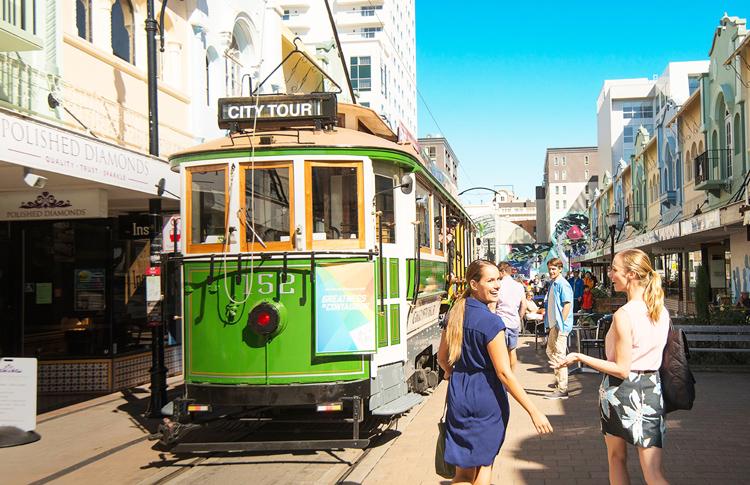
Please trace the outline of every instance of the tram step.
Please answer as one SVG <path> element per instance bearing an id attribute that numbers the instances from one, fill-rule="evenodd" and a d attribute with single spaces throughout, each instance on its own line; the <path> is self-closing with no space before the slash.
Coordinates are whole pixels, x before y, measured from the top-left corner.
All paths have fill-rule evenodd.
<path id="1" fill-rule="evenodd" d="M 387 416 L 404 413 L 423 400 L 423 396 L 415 393 L 409 393 L 377 408 L 372 411 L 372 415 Z"/>

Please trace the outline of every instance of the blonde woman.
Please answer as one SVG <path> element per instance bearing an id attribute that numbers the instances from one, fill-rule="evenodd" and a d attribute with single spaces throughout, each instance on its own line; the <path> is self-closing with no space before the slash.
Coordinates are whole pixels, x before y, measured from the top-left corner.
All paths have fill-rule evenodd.
<path id="1" fill-rule="evenodd" d="M 504 440 L 509 414 L 509 406 L 506 389 L 529 414 L 538 432 L 544 434 L 553 431 L 549 421 L 532 403 L 512 372 L 504 334 L 505 327 L 501 318 L 489 310 L 488 305 L 497 301 L 500 287 L 500 272 L 492 262 L 480 260 L 470 263 L 466 273 L 467 288 L 457 298 L 448 316 L 448 323 L 442 335 L 438 355 L 438 361 L 449 381 L 447 401 L 445 462 L 456 465 L 456 474 L 452 483 L 490 484 L 492 465 Z"/>
<path id="2" fill-rule="evenodd" d="M 660 276 L 653 270 L 648 255 L 637 248 L 616 253 L 609 271 L 615 290 L 627 293 L 627 303 L 614 314 L 613 323 L 605 339 L 606 361 L 578 353 L 570 353 L 557 368 L 579 362 L 605 373 L 599 391 L 601 426 L 608 452 L 610 484 L 628 484 L 629 478 L 626 461 L 628 443 L 636 447 L 645 481 L 650 485 L 667 483 L 662 471 L 662 445 L 666 429 L 659 373 L 663 351 L 669 330 L 669 314 L 665 308 Z"/>

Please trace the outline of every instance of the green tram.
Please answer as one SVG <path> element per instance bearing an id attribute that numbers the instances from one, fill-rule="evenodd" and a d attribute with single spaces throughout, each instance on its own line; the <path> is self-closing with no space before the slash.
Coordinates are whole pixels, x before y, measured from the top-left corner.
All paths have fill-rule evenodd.
<path id="1" fill-rule="evenodd" d="M 400 144 L 385 123 L 369 108 L 337 103 L 333 93 L 299 96 L 261 96 L 219 100 L 219 123 L 230 135 L 171 155 L 171 168 L 181 174 L 183 198 L 181 204 L 185 395 L 174 402 L 174 416 L 162 427 L 162 442 L 172 444 L 175 451 L 206 451 L 194 444 L 181 443 L 181 433 L 211 414 L 276 419 L 306 411 L 316 418 L 353 423 L 352 439 L 280 443 L 286 449 L 368 446 L 368 439 L 359 439 L 358 424 L 367 418 L 392 417 L 408 410 L 422 399 L 420 394 L 439 383 L 436 360 L 440 329 L 439 316 L 452 278 L 460 285 L 474 245 L 474 228 L 468 215 L 423 164 L 411 144 Z M 208 451 L 271 449 L 276 443 L 244 443 L 213 445 Z"/>

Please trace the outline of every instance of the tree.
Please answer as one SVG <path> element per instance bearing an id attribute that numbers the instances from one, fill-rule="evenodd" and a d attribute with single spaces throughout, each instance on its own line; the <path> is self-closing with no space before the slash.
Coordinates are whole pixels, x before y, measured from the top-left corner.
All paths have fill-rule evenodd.
<path id="1" fill-rule="evenodd" d="M 710 316 L 709 313 L 710 291 L 709 286 L 709 276 L 705 265 L 701 264 L 698 269 L 696 277 L 695 298 L 695 302 L 696 312 L 699 322 L 705 324 L 709 323 Z"/>

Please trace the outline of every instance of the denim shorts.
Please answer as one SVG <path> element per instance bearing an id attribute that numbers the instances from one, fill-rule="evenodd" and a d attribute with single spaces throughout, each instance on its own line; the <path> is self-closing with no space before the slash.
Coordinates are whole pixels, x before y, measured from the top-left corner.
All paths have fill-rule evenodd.
<path id="1" fill-rule="evenodd" d="M 514 349 L 518 346 L 518 341 L 519 329 L 506 328 L 505 331 L 506 344 L 509 351 Z"/>

